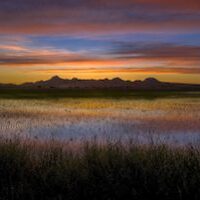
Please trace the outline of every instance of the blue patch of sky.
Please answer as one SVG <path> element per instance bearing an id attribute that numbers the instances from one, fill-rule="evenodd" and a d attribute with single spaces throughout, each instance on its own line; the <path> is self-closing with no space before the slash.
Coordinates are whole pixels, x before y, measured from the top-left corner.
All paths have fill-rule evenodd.
<path id="1" fill-rule="evenodd" d="M 108 41 L 104 41 L 97 39 L 92 39 L 66 36 L 31 36 L 30 38 L 32 42 L 31 43 L 32 46 L 37 47 L 52 47 L 58 49 L 64 49 L 74 51 L 86 50 L 87 51 L 98 50 L 100 51 L 105 49 L 109 47 L 109 45 L 110 45 Z"/>
<path id="2" fill-rule="evenodd" d="M 61 49 L 65 50 L 70 50 L 75 52 L 78 51 L 101 52 L 106 51 L 113 47 L 115 42 L 126 42 L 126 43 L 130 42 L 131 44 L 135 43 L 143 45 L 146 44 L 158 43 L 162 43 L 166 44 L 166 43 L 178 45 L 189 46 L 200 46 L 200 34 L 196 33 L 185 33 L 177 34 L 173 33 L 169 34 L 165 33 L 161 34 L 162 33 L 153 33 L 155 34 L 147 33 L 134 33 L 130 34 L 112 34 L 100 36 L 90 36 L 86 37 L 76 36 L 77 37 L 69 36 L 40 36 L 28 35 L 20 36 L 25 38 L 24 43 L 23 40 L 18 42 L 20 44 L 29 46 L 35 48 L 46 48 L 51 47 L 59 50 Z M 5 40 L 5 35 L 0 35 L 0 43 L 3 43 L 4 40 L 9 41 L 9 36 L 7 35 Z M 14 38 L 12 35 L 12 39 Z"/>

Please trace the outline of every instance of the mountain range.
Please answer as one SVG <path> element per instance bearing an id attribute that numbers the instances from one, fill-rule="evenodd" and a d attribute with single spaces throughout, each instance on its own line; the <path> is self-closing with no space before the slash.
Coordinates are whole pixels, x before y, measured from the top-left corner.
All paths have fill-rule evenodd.
<path id="1" fill-rule="evenodd" d="M 94 80 L 93 79 L 85 80 L 75 78 L 71 79 L 63 79 L 58 76 L 54 76 L 50 79 L 45 81 L 40 81 L 34 82 L 24 83 L 20 85 L 10 84 L 0 84 L 0 89 L 112 89 L 133 90 L 174 90 L 180 91 L 178 90 L 189 91 L 200 91 L 200 84 L 194 84 L 176 83 L 162 82 L 154 78 L 147 78 L 143 81 L 139 80 L 133 81 L 126 81 L 119 78 L 110 79 Z"/>

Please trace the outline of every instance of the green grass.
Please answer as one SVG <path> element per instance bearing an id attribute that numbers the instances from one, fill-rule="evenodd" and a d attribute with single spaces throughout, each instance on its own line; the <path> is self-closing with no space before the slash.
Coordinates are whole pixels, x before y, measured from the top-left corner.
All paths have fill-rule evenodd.
<path id="1" fill-rule="evenodd" d="M 60 200 L 65 199 L 74 200 L 79 199 L 100 200 L 109 200 L 134 199 L 138 200 L 151 199 L 173 200 L 180 199 L 200 199 L 200 152 L 198 147 L 176 148 L 170 148 L 164 145 L 156 146 L 152 145 L 148 146 L 140 146 L 131 143 L 125 146 L 119 143 L 114 144 L 108 143 L 101 145 L 94 143 L 83 143 L 78 145 L 73 142 L 62 143 L 54 141 L 47 142 L 14 140 L 9 140 L 1 139 L 0 144 L 0 199 L 4 200 L 15 199 L 13 200 L 42 199 L 56 199 Z"/>
<path id="2" fill-rule="evenodd" d="M 89 98 L 93 97 L 102 98 L 131 98 L 146 99 L 167 98 L 181 98 L 185 97 L 192 98 L 199 98 L 200 96 L 200 92 L 192 92 L 170 91 L 142 91 L 120 90 L 91 90 L 69 89 L 44 89 L 38 90 L 30 89 L 32 90 L 24 89 L 20 90 L 12 89 L 4 89 L 0 90 L 0 98 L 11 99 L 43 99 L 66 98 L 70 98 L 75 97 L 80 98 Z"/>

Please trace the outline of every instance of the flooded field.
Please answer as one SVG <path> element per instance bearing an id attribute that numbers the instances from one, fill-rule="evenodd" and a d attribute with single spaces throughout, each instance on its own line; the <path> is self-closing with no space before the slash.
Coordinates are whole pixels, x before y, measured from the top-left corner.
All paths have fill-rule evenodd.
<path id="1" fill-rule="evenodd" d="M 105 140 L 117 141 L 118 139 L 125 141 L 130 139 L 134 142 L 139 143 L 163 143 L 183 145 L 188 144 L 198 144 L 200 141 L 200 103 L 199 98 L 170 98 L 150 100 L 132 99 L 127 99 L 79 98 L 65 98 L 57 100 L 46 100 L 0 99 L 0 132 L 1 136 L 10 137 L 24 137 L 40 139 L 56 139 L 85 140 L 96 139 L 100 141 Z"/>

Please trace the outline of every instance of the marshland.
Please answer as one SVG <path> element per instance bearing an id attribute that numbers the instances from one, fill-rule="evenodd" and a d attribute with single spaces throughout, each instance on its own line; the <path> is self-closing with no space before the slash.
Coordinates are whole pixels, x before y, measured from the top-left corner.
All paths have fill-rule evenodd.
<path id="1" fill-rule="evenodd" d="M 40 98 L 40 94 L 33 96 L 16 96 L 12 93 L 1 94 L 0 103 L 0 191 L 1 199 L 114 199 L 189 199 L 200 199 L 200 149 L 199 145 L 200 137 L 200 102 L 198 93 L 185 93 L 185 98 L 182 94 L 174 93 L 158 94 L 148 98 L 141 94 L 118 97 L 98 95 L 77 97 L 73 95 L 59 97 L 54 95 Z"/>

